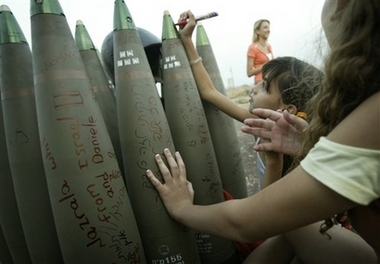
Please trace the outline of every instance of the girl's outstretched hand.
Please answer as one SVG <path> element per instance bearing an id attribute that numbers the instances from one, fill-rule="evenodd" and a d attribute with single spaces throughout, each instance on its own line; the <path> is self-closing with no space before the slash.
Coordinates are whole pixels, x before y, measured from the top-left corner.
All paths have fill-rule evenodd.
<path id="1" fill-rule="evenodd" d="M 257 151 L 273 151 L 291 155 L 296 155 L 301 149 L 303 138 L 303 133 L 309 126 L 306 121 L 286 111 L 276 111 L 268 109 L 258 109 L 260 108 L 252 110 L 252 114 L 259 116 L 261 119 L 248 118 L 244 122 L 245 126 L 241 127 L 242 132 L 266 139 L 269 139 L 253 147 Z"/>
<path id="2" fill-rule="evenodd" d="M 175 159 L 172 155 L 169 149 L 165 149 L 164 152 L 168 165 L 167 167 L 159 154 L 155 156 L 156 161 L 161 172 L 163 177 L 164 183 L 161 183 L 156 177 L 151 170 L 148 169 L 146 173 L 149 179 L 153 185 L 157 190 L 168 212 L 173 218 L 177 220 L 180 218 L 181 212 L 186 206 L 193 204 L 194 192 L 192 185 L 186 178 L 186 170 L 185 165 L 179 152 L 175 152 Z"/>

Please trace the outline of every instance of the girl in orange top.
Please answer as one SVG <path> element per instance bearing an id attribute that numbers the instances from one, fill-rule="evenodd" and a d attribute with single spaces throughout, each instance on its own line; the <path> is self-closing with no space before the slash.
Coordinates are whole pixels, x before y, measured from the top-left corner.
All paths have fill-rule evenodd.
<path id="1" fill-rule="evenodd" d="M 262 19 L 255 22 L 254 27 L 253 38 L 252 43 L 249 47 L 247 53 L 247 77 L 255 76 L 255 80 L 254 83 L 256 84 L 262 81 L 262 66 L 274 57 L 272 51 L 272 49 L 269 43 L 267 43 L 270 32 L 270 24 L 269 20 Z"/>

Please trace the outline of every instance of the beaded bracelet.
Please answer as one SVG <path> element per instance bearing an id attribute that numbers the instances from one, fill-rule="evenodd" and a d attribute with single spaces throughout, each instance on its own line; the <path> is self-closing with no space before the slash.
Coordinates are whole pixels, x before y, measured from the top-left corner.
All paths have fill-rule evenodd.
<path id="1" fill-rule="evenodd" d="M 196 60 L 189 61 L 189 65 L 192 66 L 200 62 L 202 62 L 202 57 L 199 56 Z"/>

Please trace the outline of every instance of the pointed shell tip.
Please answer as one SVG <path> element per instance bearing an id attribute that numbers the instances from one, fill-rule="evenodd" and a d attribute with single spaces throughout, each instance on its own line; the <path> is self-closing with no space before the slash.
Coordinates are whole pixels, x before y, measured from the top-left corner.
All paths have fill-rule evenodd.
<path id="1" fill-rule="evenodd" d="M 0 7 L 0 11 L 9 11 L 10 12 L 11 11 L 9 7 L 6 5 L 1 5 Z"/>

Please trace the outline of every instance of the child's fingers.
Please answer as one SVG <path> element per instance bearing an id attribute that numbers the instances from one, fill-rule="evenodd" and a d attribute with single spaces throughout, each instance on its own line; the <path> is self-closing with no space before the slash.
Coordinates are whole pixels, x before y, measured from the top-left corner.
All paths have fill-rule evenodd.
<path id="1" fill-rule="evenodd" d="M 154 187 L 159 191 L 163 186 L 163 185 L 156 177 L 151 170 L 148 169 L 146 172 L 146 174 L 148 178 Z"/>
<path id="2" fill-rule="evenodd" d="M 252 118 L 248 118 L 244 120 L 244 124 L 251 127 L 261 128 L 265 129 L 270 130 L 272 129 L 275 123 L 275 122 L 270 119 L 260 119 Z"/>
<path id="3" fill-rule="evenodd" d="M 167 149 L 168 148 L 164 149 L 164 153 L 167 161 L 170 168 L 171 175 L 172 177 L 176 177 L 179 176 L 180 171 L 177 163 L 170 151 L 171 150 Z"/>
<path id="4" fill-rule="evenodd" d="M 242 126 L 241 129 L 242 132 L 248 134 L 250 134 L 256 137 L 265 138 L 270 139 L 272 135 L 271 131 L 267 129 L 262 128 L 252 127 L 248 125 L 246 126 Z"/>
<path id="5" fill-rule="evenodd" d="M 276 121 L 283 116 L 282 115 L 281 110 L 280 112 L 268 109 L 257 108 L 252 110 L 252 114 L 258 116 L 263 119 L 269 119 L 275 121 Z"/>
<path id="6" fill-rule="evenodd" d="M 176 160 L 178 165 L 179 173 L 179 177 L 183 176 L 182 177 L 186 180 L 187 179 L 186 174 L 186 168 L 183 160 L 182 157 L 178 151 L 175 154 Z"/>
<path id="7" fill-rule="evenodd" d="M 254 150 L 259 152 L 268 151 L 273 151 L 271 142 L 267 142 L 263 143 L 259 143 L 259 144 L 254 146 L 253 148 Z"/>
<path id="8" fill-rule="evenodd" d="M 160 170 L 162 175 L 165 182 L 166 183 L 172 179 L 171 173 L 161 157 L 160 154 L 156 154 L 155 159 L 158 166 Z M 166 152 L 165 155 L 166 157 Z"/>

